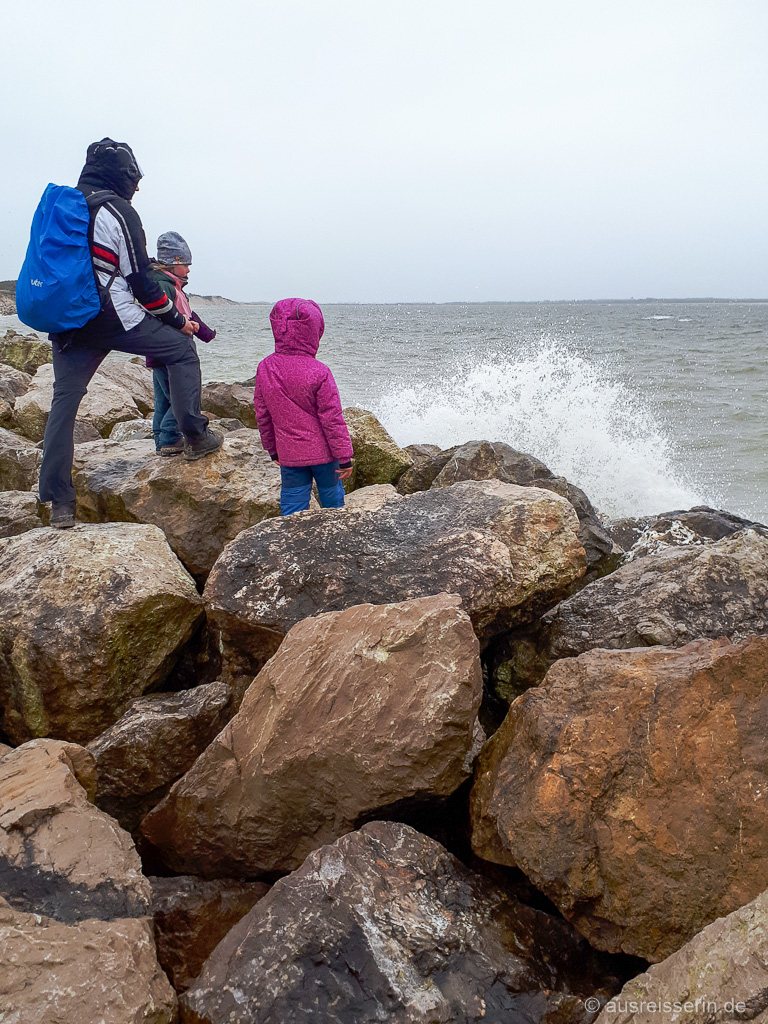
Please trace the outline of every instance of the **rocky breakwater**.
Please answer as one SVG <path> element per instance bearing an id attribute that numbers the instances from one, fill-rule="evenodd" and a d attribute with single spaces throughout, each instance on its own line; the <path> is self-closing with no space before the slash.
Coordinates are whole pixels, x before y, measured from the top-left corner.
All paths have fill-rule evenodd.
<path id="1" fill-rule="evenodd" d="M 13 1022 L 56 1024 L 99 1021 L 105 1024 L 172 1024 L 176 1019 L 176 996 L 158 962 L 151 918 L 151 889 L 129 835 L 90 802 L 97 781 L 93 759 L 81 746 L 50 740 L 34 740 L 0 758 L 0 910 L 0 1018 Z"/>
<path id="2" fill-rule="evenodd" d="M 37 529 L 0 541 L 0 702 L 3 729 L 15 744 L 40 735 L 86 743 L 110 725 L 125 711 L 131 699 L 162 683 L 202 616 L 201 602 L 193 582 L 169 548 L 162 532 L 151 526 L 116 524 L 78 527 L 67 531 Z"/>
<path id="3" fill-rule="evenodd" d="M 362 603 L 383 604 L 439 593 L 458 593 L 481 641 L 514 624 L 528 619 L 562 597 L 585 573 L 585 555 L 578 538 L 578 521 L 571 505 L 558 495 L 541 489 L 523 488 L 491 480 L 465 483 L 408 496 L 371 511 L 340 512 L 332 510 L 302 513 L 283 520 L 267 521 L 241 533 L 223 552 L 211 572 L 204 593 L 206 611 L 224 661 L 225 680 L 248 680 L 275 651 L 288 630 L 305 617 Z"/>

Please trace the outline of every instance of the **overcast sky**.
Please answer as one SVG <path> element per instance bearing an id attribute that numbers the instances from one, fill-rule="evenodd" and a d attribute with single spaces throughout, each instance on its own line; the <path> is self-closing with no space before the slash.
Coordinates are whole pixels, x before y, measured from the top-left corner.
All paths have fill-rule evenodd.
<path id="1" fill-rule="evenodd" d="M 46 183 L 75 184 L 89 143 L 106 135 L 131 144 L 146 175 L 134 203 L 143 220 L 151 252 L 161 230 L 178 230 L 193 249 L 192 291 L 266 302 L 297 293 L 325 301 L 436 301 L 699 296 L 768 297 L 768 136 L 768 2 L 759 0 L 252 0 L 108 3 L 89 0 L 37 0 L 3 7 L 0 76 L 3 100 L 0 170 L 0 279 L 18 276 L 33 211 Z"/>

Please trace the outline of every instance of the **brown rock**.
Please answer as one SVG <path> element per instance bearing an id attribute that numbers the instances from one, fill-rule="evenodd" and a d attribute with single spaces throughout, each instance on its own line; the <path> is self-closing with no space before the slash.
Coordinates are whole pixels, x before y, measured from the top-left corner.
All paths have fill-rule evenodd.
<path id="1" fill-rule="evenodd" d="M 52 1024 L 99 1021 L 108 1024 L 170 1024 L 175 1018 L 175 997 L 158 964 L 148 913 L 152 894 L 129 836 L 88 801 L 96 785 L 94 760 L 83 747 L 51 740 L 35 740 L 12 751 L 0 760 L 0 892 L 0 942 L 4 965 L 0 977 L 0 1013 L 10 1021 Z"/>
<path id="2" fill-rule="evenodd" d="M 585 570 L 584 554 L 576 535 L 578 524 L 573 508 L 563 499 L 545 490 L 520 488 L 494 481 L 466 483 L 412 495 L 386 504 L 376 511 L 342 515 L 334 511 L 308 512 L 257 526 L 240 534 L 225 550 L 210 575 L 204 594 L 208 617 L 223 656 L 225 681 L 255 674 L 293 624 L 310 615 L 363 603 L 386 604 L 436 593 L 458 592 L 481 640 L 532 617 L 564 594 Z"/>
<path id="3" fill-rule="evenodd" d="M 14 421 L 13 416 L 13 406 L 4 399 L 0 397 L 0 428 L 9 429 L 13 426 Z"/>
<path id="4" fill-rule="evenodd" d="M 41 506 L 36 494 L 30 491 L 0 491 L 0 538 L 14 536 L 42 526 Z"/>
<path id="5" fill-rule="evenodd" d="M 407 445 L 403 450 L 409 454 L 413 461 L 413 465 L 402 474 L 398 481 L 397 486 L 398 492 L 404 495 L 428 489 L 456 449 L 456 447 L 443 451 L 436 445 L 426 444 Z"/>
<path id="6" fill-rule="evenodd" d="M 43 452 L 27 439 L 0 427 L 0 490 L 31 490 L 36 484 Z"/>
<path id="7" fill-rule="evenodd" d="M 79 447 L 75 450 L 74 479 L 78 497 L 78 516 L 87 521 L 123 521 L 149 523 L 163 530 L 172 549 L 190 572 L 196 576 L 205 576 L 227 543 L 245 529 L 266 518 L 279 515 L 280 471 L 263 450 L 257 433 L 246 429 L 226 435 L 219 452 L 201 461 L 187 462 L 183 457 L 158 458 L 152 441 L 117 442 L 104 441 Z"/>
<path id="8" fill-rule="evenodd" d="M 478 644 L 457 596 L 440 595 L 389 606 L 365 605 L 305 620 L 296 625 L 248 690 L 238 713 L 167 796 L 145 819 L 141 829 L 174 870 L 212 877 L 227 875 L 243 877 L 295 869 L 310 852 L 354 827 L 358 818 L 399 800 L 450 795 L 469 775 L 468 758 L 482 692 Z"/>
<path id="9" fill-rule="evenodd" d="M 216 682 L 177 693 L 152 694 L 133 700 L 129 708 L 118 721 L 88 745 L 98 768 L 97 805 L 120 822 L 121 826 L 131 833 L 136 829 L 142 817 L 165 796 L 172 783 L 187 771 L 227 721 L 232 696 L 231 689 L 223 683 Z"/>
<path id="10" fill-rule="evenodd" d="M 158 962 L 151 924 L 147 918 L 107 920 L 93 918 L 70 924 L 39 915 L 15 910 L 0 896 L 0 947 L 3 951 L 4 968 L 0 977 L 0 1000 L 8 1024 L 91 1024 L 173 1024 L 176 1020 L 176 998 L 167 978 Z"/>
<path id="11" fill-rule="evenodd" d="M 609 1001 L 597 1019 L 596 1024 L 658 1024 L 663 1019 L 675 1020 L 675 1024 L 704 1024 L 709 1021 L 747 1020 L 764 1024 L 768 1019 L 768 891 L 750 903 L 709 925 L 689 942 L 662 962 L 628 982 L 617 996 Z"/>
<path id="12" fill-rule="evenodd" d="M 183 1024 L 274 1024 L 359 1024 L 376 1021 L 404 1024 L 452 1024 L 456 1022 L 583 1024 L 592 1019 L 582 1003 L 586 996 L 602 999 L 618 989 L 617 979 L 598 968 L 594 952 L 561 921 L 522 905 L 468 869 L 434 841 L 399 823 L 375 822 L 311 854 L 296 872 L 277 882 L 215 949 L 196 982 L 180 999 Z"/>
<path id="13" fill-rule="evenodd" d="M 49 342 L 40 340 L 37 334 L 21 335 L 12 330 L 7 330 L 4 338 L 0 340 L 0 362 L 30 375 L 34 375 L 39 367 L 52 362 L 52 349 Z"/>
<path id="14" fill-rule="evenodd" d="M 37 735 L 87 742 L 116 721 L 136 696 L 162 683 L 201 617 L 200 599 L 193 582 L 170 550 L 161 532 L 154 527 L 117 524 L 101 526 L 80 526 L 68 531 L 41 529 L 0 540 L 0 705 L 5 733 L 15 743 Z"/>
<path id="15" fill-rule="evenodd" d="M 412 464 L 412 458 L 403 449 L 399 448 L 385 429 L 372 413 L 366 410 L 351 407 L 344 410 L 343 414 L 350 432 L 354 453 L 354 487 L 358 488 L 376 484 L 395 484 L 399 478 Z"/>
<path id="16" fill-rule="evenodd" d="M 89 435 L 106 437 L 117 422 L 138 418 L 139 410 L 128 391 L 97 371 L 88 386 L 89 390 L 80 404 L 76 423 L 83 420 L 90 427 Z M 16 427 L 23 435 L 34 441 L 42 441 L 53 398 L 53 366 L 44 364 L 37 371 L 28 390 L 15 401 L 14 414 Z"/>
<path id="17" fill-rule="evenodd" d="M 472 796 L 473 848 L 484 859 L 519 866 L 597 948 L 633 953 L 655 962 L 675 951 L 705 925 L 754 898 L 768 886 L 768 862 L 764 855 L 768 808 L 761 796 L 768 762 L 764 739 L 768 723 L 768 636 L 733 645 L 725 641 L 696 641 L 678 650 L 660 648 L 617 652 L 600 650 L 554 664 L 541 686 L 528 691 L 512 704 L 508 716 L 481 755 Z"/>
<path id="18" fill-rule="evenodd" d="M 250 428 L 256 428 L 256 420 L 254 406 L 254 391 L 253 384 L 240 383 L 228 384 L 221 382 L 210 382 L 203 387 L 202 398 L 202 408 L 204 412 L 209 412 L 221 418 L 228 418 L 237 419 Z"/>
<path id="19" fill-rule="evenodd" d="M 150 877 L 155 933 L 159 962 L 168 975 L 176 991 L 181 992 L 188 988 L 199 975 L 205 961 L 229 931 L 269 890 L 269 886 L 261 882 L 246 882 L 229 879 L 205 880 L 190 876 Z"/>

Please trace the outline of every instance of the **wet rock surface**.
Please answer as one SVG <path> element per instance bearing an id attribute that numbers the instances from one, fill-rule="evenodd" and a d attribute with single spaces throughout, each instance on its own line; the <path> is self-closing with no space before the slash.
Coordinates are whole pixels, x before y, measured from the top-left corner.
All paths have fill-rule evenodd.
<path id="1" fill-rule="evenodd" d="M 118 719 L 131 699 L 160 684 L 171 669 L 182 645 L 189 639 L 203 612 L 193 581 L 170 550 L 161 532 L 153 527 L 124 524 L 108 524 L 61 531 L 42 529 L 0 540 L 0 704 L 3 728 L 14 743 L 41 735 L 87 743 Z"/>
<path id="2" fill-rule="evenodd" d="M 481 640 L 530 618 L 560 598 L 585 572 L 584 554 L 577 537 L 578 522 L 570 503 L 546 490 L 521 488 L 495 481 L 464 483 L 404 497 L 375 511 L 344 515 L 333 510 L 303 513 L 244 531 L 230 544 L 215 565 L 204 591 L 207 614 L 223 655 L 225 680 L 255 674 L 293 624 L 309 616 L 362 603 L 384 604 L 437 593 L 458 593 Z"/>
<path id="3" fill-rule="evenodd" d="M 412 464 L 411 456 L 397 445 L 386 430 L 371 412 L 353 407 L 344 410 L 343 414 L 350 432 L 354 453 L 354 484 L 356 488 L 379 484 L 395 484 L 399 478 Z"/>
<path id="4" fill-rule="evenodd" d="M 707 545 L 668 549 L 622 566 L 610 575 L 592 583 L 543 617 L 548 633 L 545 644 L 548 659 L 573 656 L 596 647 L 613 649 L 655 645 L 680 646 L 695 638 L 727 636 L 738 639 L 751 634 L 768 632 L 768 538 L 748 529 Z"/>
<path id="5" fill-rule="evenodd" d="M 308 853 L 353 828 L 359 817 L 404 799 L 448 796 L 470 775 L 467 755 L 472 748 L 482 689 L 478 642 L 457 596 L 441 595 L 388 606 L 364 605 L 302 621 L 291 630 L 278 651 L 248 688 L 238 713 L 142 824 L 142 832 L 173 870 L 209 876 L 255 877 L 297 868 Z"/>
<path id="6" fill-rule="evenodd" d="M 155 935 L 159 961 L 177 992 L 183 991 L 191 985 L 200 973 L 205 961 L 230 930 L 269 890 L 270 886 L 261 882 L 247 882 L 231 879 L 204 880 L 193 876 L 150 877 Z"/>
<path id="7" fill-rule="evenodd" d="M 86 786 L 92 796 L 95 780 L 93 758 L 80 746 L 49 740 L 35 740 L 16 749 L 0 760 L 0 940 L 4 965 L 0 980 L 1 1012 L 11 1021 L 69 1024 L 73 1021 L 102 1021 L 106 1024 L 171 1024 L 175 1017 L 175 996 L 157 961 L 149 914 L 151 891 L 129 836 L 89 802 Z"/>
<path id="8" fill-rule="evenodd" d="M 173 782 L 185 773 L 226 723 L 232 698 L 231 689 L 223 683 L 216 682 L 176 693 L 152 694 L 133 700 L 128 710 L 117 722 L 89 744 L 88 749 L 95 759 L 98 775 L 95 801 L 98 806 L 117 820 L 129 833 L 135 830 L 146 813 L 164 797 Z"/>
<path id="9" fill-rule="evenodd" d="M 741 1020 L 764 1022 L 768 1019 L 768 893 L 762 893 L 757 899 L 709 925 L 685 945 L 662 962 L 634 978 L 604 1007 L 595 1024 L 656 1024 L 663 1016 L 680 1024 Z"/>
<path id="10" fill-rule="evenodd" d="M 311 854 L 299 870 L 280 881 L 231 931 L 209 958 L 200 977 L 180 999 L 182 1024 L 222 1024 L 234 1021 L 263 1024 L 354 1024 L 373 1020 L 420 1024 L 452 1024 L 457 1021 L 510 1022 L 587 1022 L 582 998 L 597 992 L 601 999 L 619 988 L 615 979 L 601 974 L 590 949 L 561 922 L 516 902 L 469 870 L 435 842 L 402 824 L 375 822 Z"/>
<path id="11" fill-rule="evenodd" d="M 656 516 L 612 521 L 608 526 L 610 533 L 626 552 L 628 561 L 651 554 L 656 554 L 668 547 L 703 544 L 723 539 L 743 529 L 751 528 L 768 537 L 768 527 L 721 510 L 717 510 L 704 506 L 698 506 L 688 510 L 678 510 Z"/>
<path id="12" fill-rule="evenodd" d="M 676 950 L 707 924 L 754 898 L 768 886 L 768 866 L 764 854 L 768 807 L 762 797 L 768 763 L 764 737 L 768 722 L 768 636 L 731 645 L 727 640 L 693 642 L 679 650 L 662 648 L 614 652 L 599 650 L 554 664 L 541 686 L 528 691 L 512 704 L 507 718 L 480 755 L 472 797 L 473 849 L 484 860 L 519 866 L 597 948 L 628 952 L 657 962 Z"/>
<path id="13" fill-rule="evenodd" d="M 227 543 L 245 529 L 266 518 L 279 516 L 280 471 L 262 449 L 257 432 L 245 429 L 225 435 L 221 450 L 203 460 L 188 463 L 183 457 L 167 458 L 156 456 L 153 441 L 115 442 L 110 440 L 77 447 L 75 452 L 74 479 L 78 497 L 78 516 L 86 521 L 137 522 L 152 524 L 163 530 L 172 549 L 190 572 L 197 577 L 206 575 Z"/>

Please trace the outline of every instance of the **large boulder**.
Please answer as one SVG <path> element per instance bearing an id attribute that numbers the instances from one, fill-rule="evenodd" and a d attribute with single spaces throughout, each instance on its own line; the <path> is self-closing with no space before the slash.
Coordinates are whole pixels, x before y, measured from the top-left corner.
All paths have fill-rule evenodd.
<path id="1" fill-rule="evenodd" d="M 208 615 L 223 654 L 227 678 L 252 675 L 274 651 L 291 626 L 307 616 L 363 603 L 384 604 L 437 593 L 459 593 L 481 640 L 533 616 L 563 596 L 585 571 L 585 556 L 577 538 L 578 522 L 570 503 L 549 491 L 521 488 L 495 481 L 469 482 L 404 497 L 373 511 L 342 515 L 335 511 L 308 512 L 260 525 L 240 534 L 224 551 L 209 577 L 204 596 Z"/>
<path id="2" fill-rule="evenodd" d="M 345 496 L 345 507 L 357 511 L 374 511 L 391 501 L 398 501 L 402 497 L 392 484 L 376 484 L 357 489 Z"/>
<path id="3" fill-rule="evenodd" d="M 584 998 L 596 998 L 599 1005 L 618 988 L 615 978 L 598 970 L 595 954 L 564 923 L 521 904 L 469 870 L 434 841 L 399 823 L 374 822 L 311 854 L 298 871 L 277 882 L 214 950 L 197 981 L 180 998 L 182 1024 L 308 1024 L 358 1024 L 376 1021 L 404 1024 L 450 1024 L 469 1021 L 585 1024 L 594 1017 L 584 1008 Z"/>
<path id="4" fill-rule="evenodd" d="M 230 930 L 270 889 L 264 882 L 248 882 L 230 879 L 205 880 L 192 876 L 149 877 L 152 890 L 152 905 L 158 959 L 177 992 L 183 991 L 191 985 L 200 973 L 204 963 L 218 944 Z"/>
<path id="5" fill-rule="evenodd" d="M 740 642 L 698 640 L 680 649 L 657 648 L 627 651 L 598 650 L 554 664 L 541 686 L 528 691 L 513 703 L 504 723 L 482 751 L 472 795 L 473 849 L 486 860 L 520 867 L 597 948 L 635 954 L 655 962 L 667 957 L 718 916 L 729 913 L 768 888 L 768 862 L 764 850 L 768 824 L 768 805 L 762 797 L 768 767 L 768 636 Z"/>
<path id="6" fill-rule="evenodd" d="M 768 1020 L 768 892 L 764 892 L 750 903 L 709 925 L 684 946 L 665 960 L 630 980 L 617 996 L 608 1001 L 594 1024 L 658 1024 L 662 1019 L 674 1020 L 675 1024 L 701 1024 L 718 1021 L 751 1021 L 763 1024 Z"/>
<path id="7" fill-rule="evenodd" d="M 3 731 L 16 743 L 41 735 L 87 743 L 118 719 L 133 698 L 162 683 L 203 614 L 194 583 L 168 547 L 162 532 L 153 527 L 123 524 L 79 527 L 66 531 L 41 529 L 0 540 L 0 705 Z"/>
<path id="8" fill-rule="evenodd" d="M 52 363 L 52 348 L 49 342 L 40 340 L 37 334 L 21 335 L 12 330 L 7 330 L 4 338 L 0 339 L 0 362 L 30 375 L 34 375 L 40 366 Z"/>
<path id="9" fill-rule="evenodd" d="M 175 693 L 150 694 L 133 700 L 129 708 L 117 722 L 90 743 L 87 747 L 97 763 L 98 779 L 95 801 L 98 806 L 116 819 L 128 832 L 133 832 L 146 813 L 165 796 L 172 783 L 185 773 L 226 723 L 232 696 L 231 689 L 223 683 L 216 682 Z"/>
<path id="10" fill-rule="evenodd" d="M 371 412 L 353 407 L 344 410 L 343 414 L 348 426 L 354 453 L 354 484 L 356 488 L 377 484 L 395 484 L 399 478 L 413 463 L 411 456 L 397 445 L 386 430 Z"/>
<path id="11" fill-rule="evenodd" d="M 588 566 L 597 565 L 613 553 L 614 541 L 599 519 L 591 503 L 584 492 L 564 478 L 554 475 L 543 462 L 529 455 L 519 452 L 502 442 L 473 441 L 445 453 L 448 457 L 432 483 L 432 487 L 447 486 L 465 480 L 497 479 L 522 486 L 543 487 L 561 495 L 573 505 L 579 519 L 579 537 L 586 553 Z"/>
<path id="12" fill-rule="evenodd" d="M 594 582 L 544 615 L 546 655 L 549 660 L 576 655 L 596 647 L 615 649 L 654 645 L 681 646 L 698 637 L 715 638 L 725 636 L 738 639 L 756 633 L 768 633 L 768 537 L 747 529 L 719 541 L 703 545 L 672 547 L 624 565 L 611 574 Z"/>
<path id="13" fill-rule="evenodd" d="M 109 434 L 109 439 L 118 442 L 124 442 L 153 439 L 152 421 L 147 419 L 138 419 L 134 420 L 121 421 L 112 428 Z"/>
<path id="14" fill-rule="evenodd" d="M 225 419 L 235 419 L 241 421 L 245 426 L 253 429 L 257 426 L 254 405 L 254 382 L 246 382 L 230 384 L 219 382 L 211 382 L 203 386 L 201 407 L 203 411 L 211 413 L 217 417 Z"/>
<path id="15" fill-rule="evenodd" d="M 158 458 L 152 441 L 115 442 L 103 441 L 75 447 L 74 480 L 78 498 L 78 516 L 85 521 L 127 521 L 153 524 L 163 530 L 172 549 L 190 572 L 197 577 L 206 575 L 227 543 L 241 532 L 266 518 L 280 515 L 280 470 L 262 449 L 257 432 L 244 429 L 226 435 L 220 451 L 202 461 L 189 462 L 182 458 Z"/>
<path id="16" fill-rule="evenodd" d="M 295 869 L 311 851 L 351 830 L 360 817 L 401 800 L 449 796 L 468 776 L 482 685 L 477 639 L 457 597 L 445 594 L 389 606 L 364 605 L 298 622 L 245 694 L 240 710 L 165 799 L 143 821 L 142 832 L 175 871 L 211 876 L 251 877 Z"/>
<path id="17" fill-rule="evenodd" d="M 36 486 L 42 454 L 41 450 L 27 439 L 0 427 L 0 490 L 30 490 Z"/>
<path id="18" fill-rule="evenodd" d="M 87 393 L 80 404 L 76 423 L 86 424 L 90 431 L 87 437 L 80 435 L 80 441 L 100 436 L 106 437 L 117 422 L 138 418 L 140 414 L 138 407 L 127 390 L 98 371 L 89 383 Z M 37 371 L 27 392 L 17 399 L 14 408 L 14 418 L 17 429 L 26 437 L 34 441 L 42 441 L 52 404 L 54 375 L 52 365 L 43 365 Z"/>
<path id="19" fill-rule="evenodd" d="M 28 491 L 0 491 L 0 538 L 14 536 L 43 526 L 43 509 L 35 493 Z"/>
<path id="20" fill-rule="evenodd" d="M 150 918 L 151 890 L 129 836 L 88 801 L 95 783 L 93 760 L 81 746 L 41 739 L 17 748 L 0 760 L 0 791 L 4 795 L 0 815 L 0 943 L 4 964 L 0 986 L 2 1020 L 70 1024 L 74 1021 L 99 1021 L 108 1024 L 170 1024 L 175 1018 L 175 996 L 157 960 Z"/>

